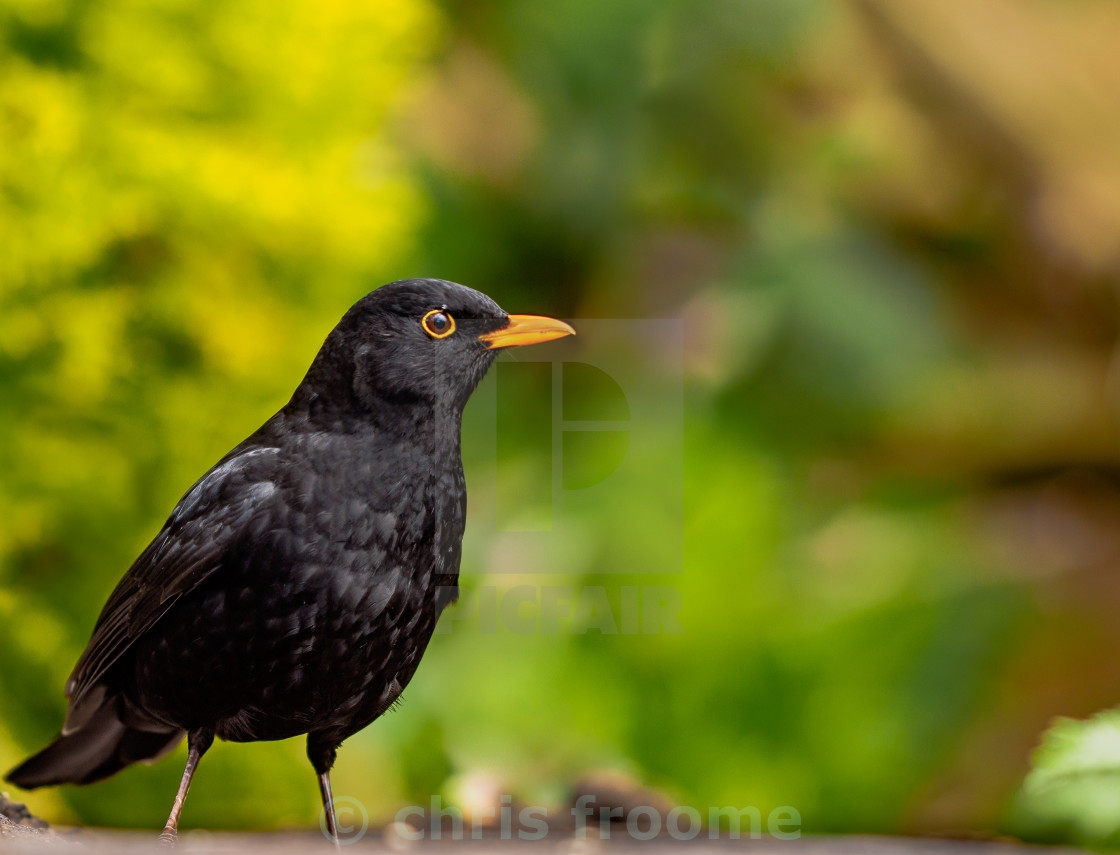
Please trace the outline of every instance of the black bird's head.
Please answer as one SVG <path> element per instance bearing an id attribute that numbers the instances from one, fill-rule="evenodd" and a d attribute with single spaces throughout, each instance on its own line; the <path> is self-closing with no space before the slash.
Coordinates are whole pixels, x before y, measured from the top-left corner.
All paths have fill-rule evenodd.
<path id="1" fill-rule="evenodd" d="M 542 342 L 574 334 L 575 330 L 563 321 L 538 316 L 509 315 L 485 294 L 455 283 L 430 278 L 397 281 L 376 289 L 354 305 L 331 332 L 292 402 L 328 409 L 349 399 L 349 405 L 375 415 L 399 410 L 460 412 L 501 348 Z"/>

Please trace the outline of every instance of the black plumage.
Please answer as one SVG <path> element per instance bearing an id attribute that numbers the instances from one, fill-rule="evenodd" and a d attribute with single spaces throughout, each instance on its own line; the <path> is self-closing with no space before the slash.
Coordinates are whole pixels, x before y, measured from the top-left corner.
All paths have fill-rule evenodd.
<path id="1" fill-rule="evenodd" d="M 467 495 L 460 454 L 460 423 L 464 405 L 501 347 L 545 341 L 575 332 L 562 321 L 509 314 L 480 292 L 440 280 L 407 280 L 380 287 L 353 306 L 332 331 L 288 404 L 208 471 L 181 499 L 164 526 L 115 588 L 66 687 L 70 705 L 62 733 L 54 742 L 10 772 L 6 779 L 23 788 L 101 780 L 133 762 L 157 759 L 188 735 L 188 765 L 164 834 L 172 839 L 194 768 L 215 737 L 235 741 L 271 740 L 306 734 L 308 755 L 320 781 L 328 823 L 335 830 L 328 775 L 340 743 L 385 712 L 412 678 L 442 609 L 456 596 Z"/>

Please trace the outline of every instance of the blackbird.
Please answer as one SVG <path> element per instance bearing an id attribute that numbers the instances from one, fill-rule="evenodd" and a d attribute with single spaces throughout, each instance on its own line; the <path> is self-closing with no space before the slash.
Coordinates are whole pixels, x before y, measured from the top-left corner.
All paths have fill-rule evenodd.
<path id="1" fill-rule="evenodd" d="M 389 283 L 358 301 L 331 331 L 288 404 L 195 482 L 113 591 L 65 688 L 70 703 L 61 735 L 7 774 L 7 781 L 24 788 L 98 781 L 137 761 L 152 762 L 188 739 L 187 764 L 161 839 L 173 841 L 192 775 L 214 738 L 242 742 L 307 735 L 307 754 L 318 777 L 328 832 L 338 841 L 329 776 L 339 745 L 390 708 L 413 676 L 443 608 L 456 597 L 467 498 L 460 452 L 461 413 L 500 348 L 543 342 L 575 333 L 568 324 L 547 317 L 509 315 L 483 293 L 443 280 L 414 279 Z"/>

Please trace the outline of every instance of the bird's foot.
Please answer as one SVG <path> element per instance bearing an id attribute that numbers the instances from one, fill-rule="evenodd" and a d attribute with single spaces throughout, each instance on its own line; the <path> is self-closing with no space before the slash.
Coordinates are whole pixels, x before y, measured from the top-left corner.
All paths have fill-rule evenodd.
<path id="1" fill-rule="evenodd" d="M 159 836 L 158 841 L 159 848 L 167 848 L 174 847 L 177 843 L 177 829 L 166 827 Z"/>

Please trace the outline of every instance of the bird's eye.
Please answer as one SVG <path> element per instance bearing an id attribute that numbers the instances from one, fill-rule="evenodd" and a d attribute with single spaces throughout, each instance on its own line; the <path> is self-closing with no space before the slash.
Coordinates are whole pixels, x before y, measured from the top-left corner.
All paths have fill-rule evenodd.
<path id="1" fill-rule="evenodd" d="M 456 327 L 455 322 L 451 315 L 441 310 L 432 310 L 423 317 L 421 322 L 424 329 L 431 337 L 438 339 L 446 338 L 455 332 Z"/>

